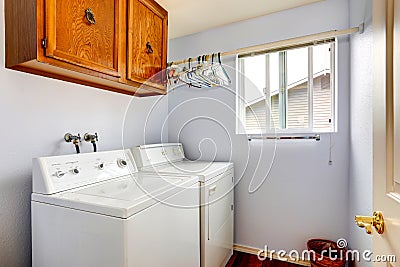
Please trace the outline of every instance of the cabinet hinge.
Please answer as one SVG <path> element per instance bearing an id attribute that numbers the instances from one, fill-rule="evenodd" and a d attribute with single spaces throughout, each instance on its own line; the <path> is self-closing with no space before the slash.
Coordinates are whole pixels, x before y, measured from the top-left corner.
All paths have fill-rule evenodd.
<path id="1" fill-rule="evenodd" d="M 232 203 L 231 207 L 231 211 L 235 210 L 234 209 L 234 205 Z"/>
<path id="2" fill-rule="evenodd" d="M 42 39 L 41 43 L 43 48 L 46 49 L 47 47 L 47 38 L 46 37 Z"/>

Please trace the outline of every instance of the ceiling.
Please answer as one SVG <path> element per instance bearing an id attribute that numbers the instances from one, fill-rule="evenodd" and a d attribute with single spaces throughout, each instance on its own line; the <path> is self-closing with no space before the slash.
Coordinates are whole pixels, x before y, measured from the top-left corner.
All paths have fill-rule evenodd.
<path id="1" fill-rule="evenodd" d="M 157 0 L 169 13 L 169 38 L 175 38 L 203 31 L 212 28 L 235 22 L 252 18 L 276 12 L 317 2 L 322 0 L 233 0 Z"/>

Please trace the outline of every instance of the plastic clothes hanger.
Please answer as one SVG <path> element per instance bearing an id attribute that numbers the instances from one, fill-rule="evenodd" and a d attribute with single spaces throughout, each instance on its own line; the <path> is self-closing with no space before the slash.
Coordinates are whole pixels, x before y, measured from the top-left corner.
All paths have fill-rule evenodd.
<path id="1" fill-rule="evenodd" d="M 195 66 L 193 69 L 192 73 L 193 75 L 191 77 L 195 82 L 203 87 L 211 87 L 212 85 L 210 82 L 205 79 L 206 78 L 202 76 L 202 69 L 201 56 L 198 57 L 196 68 Z"/>
<path id="2" fill-rule="evenodd" d="M 216 67 L 215 71 L 218 77 L 222 83 L 221 85 L 229 85 L 231 84 L 231 80 L 229 76 L 226 71 L 222 65 L 221 58 L 221 53 L 218 53 L 218 60 L 217 69 Z"/>

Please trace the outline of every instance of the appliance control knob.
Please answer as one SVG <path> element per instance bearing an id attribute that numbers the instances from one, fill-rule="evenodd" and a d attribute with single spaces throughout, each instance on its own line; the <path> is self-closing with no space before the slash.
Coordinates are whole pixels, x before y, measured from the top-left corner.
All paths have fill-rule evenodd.
<path id="1" fill-rule="evenodd" d="M 73 174 L 76 175 L 80 173 L 78 172 L 80 172 L 78 168 L 74 168 L 72 171 Z"/>
<path id="2" fill-rule="evenodd" d="M 56 177 L 61 178 L 65 175 L 65 173 L 61 171 L 57 171 L 55 174 Z"/>
<path id="3" fill-rule="evenodd" d="M 100 163 L 98 166 L 99 169 L 102 170 L 104 169 L 104 163 Z"/>
<path id="4" fill-rule="evenodd" d="M 117 163 L 119 167 L 123 168 L 127 166 L 127 162 L 123 159 L 118 159 Z"/>

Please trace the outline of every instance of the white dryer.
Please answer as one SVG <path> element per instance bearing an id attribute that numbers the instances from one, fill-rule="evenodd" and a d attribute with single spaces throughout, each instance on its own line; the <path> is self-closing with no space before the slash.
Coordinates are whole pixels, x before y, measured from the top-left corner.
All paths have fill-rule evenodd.
<path id="1" fill-rule="evenodd" d="M 225 265 L 233 253 L 234 211 L 234 176 L 233 163 L 229 162 L 220 162 L 190 161 L 185 158 L 183 147 L 181 143 L 163 143 L 165 144 L 142 145 L 131 149 L 139 170 L 143 172 L 154 173 L 158 175 L 175 174 L 198 175 L 199 179 L 200 207 L 201 257 L 201 266 L 206 267 L 217 267 Z"/>
<path id="2" fill-rule="evenodd" d="M 157 175 L 137 172 L 129 150 L 114 151 L 40 158 L 33 160 L 33 189 L 31 205 L 32 213 L 32 263 L 34 267 L 97 267 L 188 266 L 199 266 L 200 254 L 199 211 L 195 208 L 179 208 L 180 203 L 194 203 L 200 201 L 197 190 L 190 189 L 194 185 L 197 189 L 198 177 L 188 175 Z"/>

